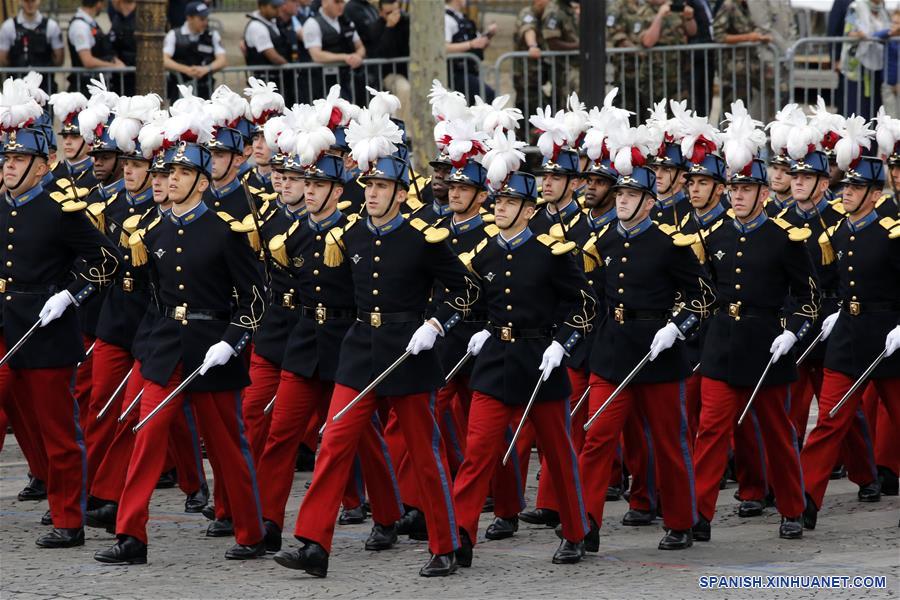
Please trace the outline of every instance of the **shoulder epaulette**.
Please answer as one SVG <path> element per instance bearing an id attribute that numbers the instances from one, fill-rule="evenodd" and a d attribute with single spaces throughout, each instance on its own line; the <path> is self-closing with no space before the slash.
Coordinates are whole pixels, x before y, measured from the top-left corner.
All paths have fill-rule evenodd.
<path id="1" fill-rule="evenodd" d="M 327 267 L 336 267 L 342 265 L 344 258 L 344 244 L 342 238 L 345 233 L 353 227 L 360 218 L 358 214 L 352 214 L 347 217 L 348 222 L 343 227 L 334 227 L 327 232 L 325 236 L 325 246 L 323 262 Z"/>
<path id="2" fill-rule="evenodd" d="M 581 217 L 583 213 L 579 212 L 569 223 L 564 226 L 558 222 L 554 223 L 549 230 L 549 234 L 555 239 L 559 241 L 566 241 L 565 232 L 573 227 Z"/>
<path id="3" fill-rule="evenodd" d="M 224 222 L 228 224 L 232 231 L 239 233 L 248 233 L 256 228 L 251 224 L 249 227 L 241 221 L 236 219 L 226 212 L 224 211 L 217 211 L 216 213 Z M 252 220 L 252 216 L 249 215 Z"/>
<path id="4" fill-rule="evenodd" d="M 61 191 L 56 191 L 49 194 L 51 198 L 58 204 L 63 212 L 78 212 L 86 209 L 88 205 L 86 202 L 73 198 L 72 195 Z"/>
<path id="5" fill-rule="evenodd" d="M 97 228 L 99 230 L 105 233 L 105 217 L 104 213 L 106 206 L 106 202 L 95 202 L 87 205 L 87 214 Z"/>
<path id="6" fill-rule="evenodd" d="M 496 225 L 492 223 L 488 223 L 483 229 L 486 235 L 490 237 L 494 237 L 499 234 L 500 228 Z"/>
<path id="7" fill-rule="evenodd" d="M 410 210 L 414 212 L 422 208 L 425 204 L 416 197 L 414 195 L 413 197 L 407 196 L 407 199 L 405 203 Z"/>
<path id="8" fill-rule="evenodd" d="M 565 254 L 570 252 L 577 247 L 576 243 L 571 241 L 561 242 L 554 238 L 548 234 L 541 234 L 536 237 L 544 245 L 551 249 L 551 253 L 556 256 Z"/>
<path id="9" fill-rule="evenodd" d="M 836 259 L 836 255 L 833 246 L 831 242 L 831 238 L 835 233 L 840 223 L 838 223 L 829 227 L 819 235 L 818 242 L 820 247 L 822 256 L 822 264 L 825 265 L 831 264 Z"/>
<path id="10" fill-rule="evenodd" d="M 718 219 L 708 230 L 707 236 L 708 235 L 715 231 L 725 223 L 725 219 Z"/>
<path id="11" fill-rule="evenodd" d="M 584 273 L 589 273 L 600 267 L 603 260 L 596 247 L 596 241 L 609 229 L 609 222 L 599 231 L 591 234 L 588 240 L 582 248 Z"/>
<path id="12" fill-rule="evenodd" d="M 289 266 L 290 259 L 287 253 L 286 246 L 286 241 L 297 229 L 301 222 L 299 220 L 293 222 L 285 232 L 276 235 L 270 240 L 268 245 L 271 255 L 276 262 L 285 267 Z"/>
<path id="13" fill-rule="evenodd" d="M 414 218 L 409 221 L 410 225 L 425 235 L 425 238 L 428 243 L 438 243 L 444 241 L 450 234 L 449 230 L 445 228 L 437 228 L 430 225 L 420 218 Z"/>
<path id="14" fill-rule="evenodd" d="M 829 202 L 830 207 L 842 215 L 846 215 L 846 210 L 844 209 L 841 197 L 837 197 Z"/>
<path id="15" fill-rule="evenodd" d="M 459 259 L 470 272 L 474 272 L 472 267 L 472 263 L 475 256 L 485 248 L 486 248 L 491 238 L 485 237 L 476 245 L 474 249 L 468 252 L 463 252 L 459 254 Z M 484 231 L 488 231 L 486 227 Z"/>
<path id="16" fill-rule="evenodd" d="M 348 200 L 342 200 L 338 202 L 337 206 L 338 210 L 342 211 L 342 212 L 346 210 L 352 206 L 352 201 Z"/>
<path id="17" fill-rule="evenodd" d="M 144 242 L 144 235 L 159 223 L 161 219 L 157 215 L 146 228 L 135 230 L 128 238 L 128 246 L 130 250 L 132 266 L 136 267 L 144 265 L 148 262 L 148 255 L 146 246 Z"/>
<path id="18" fill-rule="evenodd" d="M 876 201 L 875 206 L 875 208 L 879 208 L 884 202 L 892 197 L 891 194 L 884 194 Z"/>
<path id="19" fill-rule="evenodd" d="M 900 225 L 900 221 L 898 221 L 889 216 L 885 216 L 879 220 L 879 224 L 887 230 L 892 230 Z"/>
<path id="20" fill-rule="evenodd" d="M 783 229 L 788 232 L 789 238 L 791 241 L 798 242 L 807 240 L 813 234 L 809 228 L 801 228 L 795 227 L 790 223 L 777 217 L 772 219 L 773 222 Z"/>
<path id="21" fill-rule="evenodd" d="M 681 220 L 678 226 L 679 230 L 685 227 L 685 226 L 690 220 L 691 216 L 691 212 L 689 211 L 688 211 Z"/>

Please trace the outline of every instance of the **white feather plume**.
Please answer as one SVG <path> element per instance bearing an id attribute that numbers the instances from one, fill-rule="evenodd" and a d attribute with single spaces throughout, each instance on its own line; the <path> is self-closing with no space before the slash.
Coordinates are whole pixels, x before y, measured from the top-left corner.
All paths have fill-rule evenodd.
<path id="1" fill-rule="evenodd" d="M 497 190 L 501 188 L 511 172 L 518 170 L 525 159 L 525 155 L 522 149 L 526 146 L 526 143 L 515 139 L 515 133 L 511 131 L 504 132 L 501 128 L 497 128 L 488 144 L 488 151 L 484 156 L 482 162 L 487 171 L 487 182 L 492 189 Z"/>
<path id="2" fill-rule="evenodd" d="M 169 116 L 168 112 L 164 110 L 157 110 L 149 116 L 148 120 L 143 125 L 138 135 L 138 142 L 140 143 L 142 152 L 145 158 L 150 158 L 162 147 L 164 140 L 164 129 L 165 123 Z"/>
<path id="3" fill-rule="evenodd" d="M 603 158 L 604 148 L 606 144 L 606 139 L 611 131 L 629 128 L 629 119 L 633 112 L 616 107 L 613 103 L 618 92 L 618 88 L 613 88 L 606 96 L 601 108 L 592 108 L 588 115 L 588 128 L 584 138 L 583 145 L 589 158 L 594 161 Z"/>
<path id="4" fill-rule="evenodd" d="M 611 131 L 607 138 L 607 142 L 614 167 L 621 175 L 631 175 L 636 166 L 642 166 L 644 160 L 657 150 L 653 146 L 654 135 L 645 124 L 637 127 L 630 127 Z"/>
<path id="5" fill-rule="evenodd" d="M 42 107 L 46 105 L 49 99 L 49 95 L 40 87 L 43 80 L 43 75 L 35 71 L 29 71 L 22 79 L 28 87 L 31 97 Z"/>
<path id="6" fill-rule="evenodd" d="M 693 162 L 696 157 L 695 151 L 699 145 L 703 146 L 706 152 L 715 152 L 721 144 L 721 134 L 709 121 L 707 117 L 697 115 L 692 111 L 687 111 L 683 114 L 679 114 L 673 109 L 678 120 L 679 133 L 682 137 L 681 142 L 681 148 L 682 154 L 685 159 Z"/>
<path id="7" fill-rule="evenodd" d="M 459 92 L 447 90 L 438 79 L 432 81 L 432 87 L 428 97 L 432 108 L 432 115 L 438 120 L 454 119 L 464 117 L 468 112 L 468 104 L 464 95 Z"/>
<path id="8" fill-rule="evenodd" d="M 753 119 L 747 110 L 742 100 L 738 100 L 732 103 L 730 112 L 726 112 L 726 127 L 723 133 L 723 150 L 727 167 L 731 173 L 739 172 L 755 158 L 760 150 L 766 143 L 766 136 L 761 122 Z"/>
<path id="9" fill-rule="evenodd" d="M 445 149 L 453 166 L 461 167 L 469 158 L 478 158 L 486 152 L 486 144 L 488 137 L 486 133 L 478 129 L 473 119 L 454 119 L 447 122 L 445 142 Z"/>
<path id="10" fill-rule="evenodd" d="M 20 79 L 9 78 L 4 81 L 2 93 L 0 97 L 0 130 L 6 131 L 20 128 L 29 125 L 43 114 L 43 109 L 32 96 L 27 83 Z"/>
<path id="11" fill-rule="evenodd" d="M 213 92 L 207 104 L 206 109 L 210 111 L 215 127 L 234 127 L 241 118 L 245 116 L 249 108 L 249 104 L 245 98 L 239 94 L 233 91 L 227 86 L 223 84 L 217 87 Z"/>
<path id="12" fill-rule="evenodd" d="M 900 140 L 900 119 L 894 118 L 887 114 L 883 105 L 879 110 L 875 120 L 877 121 L 875 137 L 878 144 L 879 157 L 885 158 L 893 154 L 895 146 Z"/>
<path id="13" fill-rule="evenodd" d="M 541 132 L 536 143 L 538 147 L 544 157 L 553 158 L 557 156 L 559 151 L 566 143 L 568 135 L 565 124 L 563 120 L 563 111 L 559 111 L 554 115 L 549 105 L 544 108 L 538 107 L 536 113 L 529 118 L 529 122 Z"/>
<path id="14" fill-rule="evenodd" d="M 387 115 L 391 117 L 395 116 L 402 106 L 399 98 L 391 93 L 386 91 L 380 91 L 367 86 L 366 89 L 372 97 L 368 106 L 369 111 L 375 116 Z"/>
<path id="15" fill-rule="evenodd" d="M 181 105 L 182 110 L 176 111 L 176 104 L 182 100 L 191 100 L 184 97 L 172 105 L 170 111 L 172 115 L 166 122 L 164 128 L 164 136 L 167 143 L 174 144 L 184 141 L 202 144 L 208 143 L 213 137 L 213 123 L 211 115 L 202 108 L 204 101 L 200 99 L 200 110 L 185 110 L 191 105 L 187 103 Z"/>
<path id="16" fill-rule="evenodd" d="M 294 106 L 294 119 L 295 123 L 293 147 L 283 149 L 290 153 L 299 156 L 301 164 L 306 165 L 312 164 L 320 157 L 322 153 L 336 142 L 333 130 L 328 127 L 330 109 L 326 115 L 312 106 L 302 105 L 298 111 L 298 105 Z M 284 145 L 288 144 L 285 140 Z"/>
<path id="17" fill-rule="evenodd" d="M 875 131 L 871 129 L 865 118 L 854 114 L 848 118 L 844 119 L 841 129 L 836 132 L 840 138 L 834 146 L 836 163 L 842 171 L 848 170 L 870 144 L 875 135 Z"/>
<path id="18" fill-rule="evenodd" d="M 574 148 L 587 130 L 589 114 L 584 103 L 579 100 L 578 94 L 573 91 L 567 101 L 568 110 L 563 113 L 562 119 L 564 128 L 566 132 L 566 144 Z"/>
<path id="19" fill-rule="evenodd" d="M 52 95 L 49 100 L 49 104 L 53 109 L 55 114 L 61 121 L 65 121 L 70 115 L 78 114 L 88 106 L 88 99 L 80 92 L 60 92 Z"/>
<path id="20" fill-rule="evenodd" d="M 796 127 L 805 126 L 808 120 L 806 115 L 797 103 L 791 103 L 784 106 L 781 110 L 777 112 L 773 121 L 769 123 L 766 127 L 770 135 L 770 144 L 773 150 L 777 154 L 781 154 L 787 151 L 788 141 L 792 130 Z"/>
<path id="21" fill-rule="evenodd" d="M 102 73 L 96 79 L 92 79 L 88 85 L 88 105 L 79 115 L 79 129 L 81 136 L 87 144 L 92 144 L 108 121 L 110 115 L 118 102 L 119 95 L 107 89 L 105 79 Z"/>
<path id="22" fill-rule="evenodd" d="M 114 112 L 115 116 L 109 127 L 109 135 L 116 143 L 119 149 L 126 153 L 132 153 L 135 148 L 135 143 L 144 122 L 148 121 L 160 108 L 161 100 L 157 94 L 149 94 L 130 97 L 124 96 L 120 97 L 118 104 Z"/>
<path id="23" fill-rule="evenodd" d="M 498 96 L 489 104 L 484 102 L 479 96 L 475 95 L 475 104 L 470 110 L 475 117 L 476 123 L 480 129 L 491 134 L 498 129 L 508 131 L 517 129 L 523 117 L 521 110 L 515 107 L 509 106 L 510 96 L 506 94 Z"/>
<path id="24" fill-rule="evenodd" d="M 201 112 L 208 113 L 209 111 L 206 100 L 200 97 L 194 95 L 192 87 L 187 85 L 177 85 L 181 97 L 171 105 L 170 112 L 174 116 L 195 112 Z M 213 115 L 209 113 L 210 122 L 213 118 Z"/>
<path id="25" fill-rule="evenodd" d="M 249 110 L 248 117 L 254 124 L 260 124 L 272 115 L 281 114 L 285 109 L 284 99 L 277 91 L 277 85 L 273 82 L 264 81 L 252 76 L 248 78 L 248 86 L 244 91 L 244 95 L 249 98 Z"/>
<path id="26" fill-rule="evenodd" d="M 319 121 L 324 125 L 333 128 L 340 126 L 346 126 L 359 109 L 354 105 L 340 97 L 341 89 L 340 85 L 336 84 L 330 88 L 326 98 L 314 99 L 313 104 L 318 115 Z"/>
<path id="27" fill-rule="evenodd" d="M 402 133 L 397 125 L 385 114 L 378 116 L 373 115 L 366 109 L 362 109 L 356 119 L 352 120 L 347 128 L 346 135 L 346 140 L 351 149 L 351 155 L 363 171 L 368 171 L 379 158 L 391 155 L 402 141 Z"/>
<path id="28" fill-rule="evenodd" d="M 809 124 L 818 131 L 819 137 L 818 144 L 830 149 L 836 141 L 836 135 L 844 126 L 845 119 L 842 115 L 836 114 L 829 111 L 823 98 L 819 95 L 816 106 L 810 106 L 811 114 L 809 120 Z"/>

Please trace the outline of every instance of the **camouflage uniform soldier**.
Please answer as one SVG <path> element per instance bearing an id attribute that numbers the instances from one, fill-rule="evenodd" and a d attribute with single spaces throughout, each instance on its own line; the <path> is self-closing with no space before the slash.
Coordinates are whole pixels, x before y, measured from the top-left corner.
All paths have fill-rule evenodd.
<path id="1" fill-rule="evenodd" d="M 761 58 L 759 52 L 753 48 L 738 48 L 731 52 L 725 50 L 721 60 L 722 100 L 723 106 L 728 106 L 735 100 L 741 98 L 747 103 L 755 117 L 760 118 L 761 100 L 759 93 L 762 83 Z M 724 0 L 713 21 L 714 34 L 716 42 L 725 44 L 758 43 L 768 43 L 772 41 L 771 35 L 763 33 L 757 29 L 746 0 Z"/>
<path id="2" fill-rule="evenodd" d="M 517 17 L 513 39 L 514 43 L 514 50 L 518 52 L 528 52 L 528 56 L 516 59 L 513 64 L 513 81 L 516 94 L 516 106 L 525 114 L 532 114 L 536 108 L 542 105 L 540 90 L 549 77 L 549 72 L 546 66 L 541 64 L 541 52 L 547 48 L 540 22 L 549 0 L 533 0 L 531 5 L 523 7 Z"/>
<path id="3" fill-rule="evenodd" d="M 683 12 L 673 12 L 669 0 L 615 0 L 609 9 L 607 21 L 609 44 L 615 47 L 650 48 L 657 46 L 682 45 L 687 43 L 689 37 L 696 33 L 697 27 L 691 6 L 684 6 Z M 616 83 L 623 91 L 622 96 L 625 107 L 633 111 L 642 119 L 646 109 L 662 98 L 680 99 L 688 97 L 691 81 L 686 73 L 691 70 L 691 57 L 685 52 L 647 53 L 618 55 L 614 60 L 616 67 Z"/>
<path id="4" fill-rule="evenodd" d="M 575 7 L 576 3 L 569 0 L 552 0 L 543 13 L 541 20 L 542 35 L 549 49 L 553 51 L 567 51 L 579 49 L 579 25 Z M 558 57 L 546 63 L 546 67 L 550 70 L 548 78 L 553 80 L 553 87 L 549 91 L 549 103 L 556 109 L 563 108 L 566 100 L 572 91 L 577 91 L 579 86 L 579 62 L 577 57 Z"/>

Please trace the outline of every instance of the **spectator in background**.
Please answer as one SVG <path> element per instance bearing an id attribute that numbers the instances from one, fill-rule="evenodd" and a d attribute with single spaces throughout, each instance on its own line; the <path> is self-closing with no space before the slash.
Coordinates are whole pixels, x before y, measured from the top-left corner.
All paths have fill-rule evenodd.
<path id="1" fill-rule="evenodd" d="M 340 83 L 344 98 L 357 103 L 364 103 L 366 97 L 360 68 L 366 56 L 366 50 L 354 25 L 344 14 L 345 5 L 343 0 L 322 0 L 320 9 L 303 26 L 303 42 L 315 63 L 341 63 L 337 77 L 325 73 L 325 69 L 311 72 L 313 97 L 323 97 L 334 83 Z"/>
<path id="2" fill-rule="evenodd" d="M 296 0 L 284 0 L 278 11 L 275 21 L 281 38 L 287 62 L 294 64 L 301 62 L 308 62 L 308 55 L 301 41 L 301 37 L 296 27 L 295 18 L 298 7 Z M 281 92 L 288 107 L 299 101 L 309 102 L 308 78 L 306 72 L 296 69 L 286 69 L 281 71 Z"/>
<path id="3" fill-rule="evenodd" d="M 515 52 L 528 52 L 528 57 L 514 59 L 513 67 L 513 83 L 516 94 L 516 106 L 526 115 L 534 114 L 536 108 L 542 105 L 542 88 L 549 76 L 548 70 L 541 62 L 542 51 L 548 49 L 539 23 L 550 0 L 532 0 L 531 4 L 522 8 L 517 17 L 513 39 Z"/>
<path id="4" fill-rule="evenodd" d="M 19 0 L 20 8 L 17 15 L 6 19 L 0 27 L 0 67 L 49 67 L 62 65 L 64 58 L 62 33 L 57 21 L 42 14 L 40 10 L 41 0 Z M 45 76 L 42 85 L 45 91 L 52 94 L 56 88 L 53 76 Z"/>
<path id="5" fill-rule="evenodd" d="M 885 49 L 882 43 L 871 41 L 878 32 L 891 28 L 891 20 L 882 0 L 854 0 L 848 8 L 845 25 L 844 37 L 857 38 L 860 42 L 847 42 L 842 45 L 840 62 L 841 73 L 845 80 L 845 97 L 844 114 L 849 115 L 854 113 L 868 119 L 874 117 L 881 104 L 881 87 L 883 80 L 885 61 Z"/>
<path id="6" fill-rule="evenodd" d="M 303 24 L 313 15 L 315 11 L 312 6 L 312 0 L 297 0 L 297 12 L 295 16 L 296 21 L 295 24 L 298 29 L 302 28 Z M 297 35 L 300 35 L 299 30 Z"/>
<path id="7" fill-rule="evenodd" d="M 543 37 L 549 50 L 564 52 L 578 50 L 580 46 L 578 17 L 576 12 L 580 7 L 580 3 L 572 0 L 552 0 L 543 12 L 540 23 Z M 550 71 L 547 76 L 552 80 L 550 103 L 554 108 L 563 108 L 571 92 L 578 90 L 579 76 L 579 61 L 577 56 L 552 57 L 547 63 Z"/>
<path id="8" fill-rule="evenodd" d="M 875 36 L 887 42 L 884 81 L 882 88 L 882 102 L 888 115 L 896 116 L 900 115 L 900 40 L 888 40 L 888 38 L 900 36 L 900 9 L 895 9 L 891 15 L 891 28 L 876 32 Z"/>
<path id="9" fill-rule="evenodd" d="M 496 34 L 497 24 L 493 22 L 483 34 L 479 33 L 475 23 L 462 13 L 468 0 L 445 0 L 445 41 L 447 54 L 460 53 L 469 53 L 477 56 L 478 60 L 465 58 L 452 60 L 449 65 L 450 87 L 465 94 L 470 104 L 474 102 L 474 96 L 481 93 L 480 62 L 484 60 L 484 50 L 490 45 L 492 37 Z M 490 103 L 495 98 L 495 91 L 485 83 L 483 99 Z"/>
<path id="10" fill-rule="evenodd" d="M 226 51 L 222 45 L 220 33 L 209 29 L 209 8 L 203 1 L 193 1 L 186 7 L 186 22 L 179 27 L 171 29 L 166 35 L 163 42 L 163 65 L 169 72 L 167 79 L 167 94 L 170 101 L 178 100 L 177 84 L 187 84 L 193 87 L 195 95 L 209 98 L 213 89 L 213 73 L 227 66 Z"/>
<path id="11" fill-rule="evenodd" d="M 98 70 L 106 68 L 117 68 L 125 66 L 121 59 L 116 56 L 115 49 L 108 34 L 104 33 L 102 29 L 97 22 L 96 18 L 104 8 L 105 0 L 81 0 L 81 5 L 70 22 L 68 29 L 68 43 L 72 66 Z M 80 91 L 85 94 L 91 77 L 96 77 L 96 73 L 74 73 L 69 76 L 69 91 Z"/>
<path id="12" fill-rule="evenodd" d="M 290 40 L 285 39 L 277 21 L 280 7 L 284 4 L 284 0 L 257 0 L 257 10 L 247 15 L 248 21 L 243 34 L 242 47 L 247 65 L 253 66 L 264 65 L 283 65 L 288 63 L 291 51 L 290 46 Z M 283 71 L 279 69 L 270 71 L 255 71 L 255 75 L 260 78 L 276 82 L 280 92 L 284 95 L 284 88 L 282 76 Z"/>
<path id="13" fill-rule="evenodd" d="M 711 107 L 713 86 L 716 72 L 717 58 L 714 50 L 698 50 L 689 52 L 688 64 L 692 65 L 693 69 L 688 76 L 691 85 L 692 95 L 690 104 L 699 116 L 708 116 Z M 687 0 L 686 4 L 692 8 L 697 27 L 697 33 L 687 39 L 689 44 L 711 44 L 715 42 L 713 30 L 713 6 L 716 0 Z"/>
<path id="14" fill-rule="evenodd" d="M 346 0 L 343 16 L 351 22 L 352 22 L 366 50 L 367 56 L 371 56 L 373 49 L 377 43 L 377 39 L 374 34 L 373 28 L 375 23 L 379 18 L 379 10 L 368 0 Z"/>
<path id="15" fill-rule="evenodd" d="M 756 48 L 735 49 L 732 53 L 724 51 L 720 73 L 722 84 L 722 107 L 729 107 L 732 102 L 742 98 L 755 118 L 762 118 L 762 100 L 760 91 L 763 77 L 760 54 Z M 767 44 L 772 42 L 772 36 L 758 28 L 752 17 L 746 0 L 724 0 L 714 19 L 714 33 L 718 43 L 737 45 L 746 43 Z"/>
<path id="16" fill-rule="evenodd" d="M 116 56 L 127 66 L 136 66 L 137 48 L 135 33 L 136 29 L 136 0 L 112 0 L 111 4 L 112 10 L 111 17 L 110 40 L 115 50 Z M 135 73 L 129 73 L 116 76 L 114 87 L 125 95 L 131 96 L 135 94 Z"/>
<path id="17" fill-rule="evenodd" d="M 847 11 L 853 0 L 834 0 L 831 9 L 828 14 L 826 32 L 827 37 L 843 37 Z M 838 77 L 838 88 L 833 92 L 832 104 L 836 106 L 837 110 L 840 114 L 844 114 L 843 110 L 844 104 L 844 92 L 845 82 L 843 77 Z M 841 44 L 831 44 L 832 63 L 836 71 L 840 72 L 840 56 Z"/>
<path id="18" fill-rule="evenodd" d="M 410 19 L 408 14 L 402 11 L 398 0 L 379 0 L 379 17 L 372 26 L 373 37 L 378 41 L 371 51 L 367 48 L 367 55 L 373 58 L 394 59 L 410 57 Z M 379 66 L 380 81 L 384 89 L 398 96 L 401 102 L 399 118 L 405 122 L 411 120 L 410 89 L 408 78 L 408 64 L 403 62 Z"/>

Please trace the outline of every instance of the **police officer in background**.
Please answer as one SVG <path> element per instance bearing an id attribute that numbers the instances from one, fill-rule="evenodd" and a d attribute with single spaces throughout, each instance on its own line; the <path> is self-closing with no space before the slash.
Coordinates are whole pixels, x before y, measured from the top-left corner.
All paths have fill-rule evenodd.
<path id="1" fill-rule="evenodd" d="M 218 31 L 211 30 L 207 25 L 210 11 L 208 5 L 200 1 L 193 1 L 186 7 L 186 21 L 182 26 L 169 30 L 163 41 L 163 65 L 169 72 L 167 79 L 167 95 L 171 102 L 180 97 L 177 90 L 177 84 L 189 84 L 193 87 L 195 96 L 207 98 L 211 95 L 213 84 L 212 73 L 227 66 L 227 57 Z"/>
<path id="2" fill-rule="evenodd" d="M 284 37 L 277 21 L 280 7 L 284 4 L 284 0 L 258 0 L 257 10 L 247 15 L 248 21 L 244 31 L 242 47 L 247 65 L 283 65 L 290 62 L 290 41 Z M 293 93 L 293 89 L 287 90 L 283 84 L 284 71 L 256 72 L 257 77 L 275 81 L 285 98 L 285 104 L 290 105 L 288 96 Z"/>
<path id="3" fill-rule="evenodd" d="M 445 0 L 445 40 L 447 53 L 471 53 L 483 60 L 485 48 L 489 46 L 497 28 L 497 24 L 491 24 L 483 34 L 479 33 L 475 23 L 462 13 L 468 0 Z M 483 95 L 480 90 L 481 85 L 478 60 L 455 60 L 450 66 L 451 75 L 450 82 L 452 88 L 465 94 L 471 104 L 476 93 L 482 95 L 486 102 L 491 103 L 495 96 L 494 90 L 485 84 Z"/>
<path id="4" fill-rule="evenodd" d="M 102 11 L 106 0 L 81 0 L 81 5 L 70 22 L 68 29 L 68 43 L 72 66 L 94 69 L 125 67 L 125 63 L 116 56 L 115 49 L 108 34 L 103 32 L 96 20 L 96 16 Z M 86 94 L 88 82 L 97 74 L 84 74 L 74 73 L 69 76 L 69 91 L 80 91 Z"/>
<path id="5" fill-rule="evenodd" d="M 325 75 L 324 70 L 319 73 L 313 73 L 312 88 L 314 97 L 322 97 L 330 86 L 340 82 L 344 97 L 352 101 L 361 102 L 365 97 L 362 78 L 355 75 L 363 72 L 358 70 L 366 56 L 366 50 L 354 25 L 344 14 L 344 5 L 342 0 L 322 0 L 320 10 L 304 23 L 302 34 L 305 46 L 313 61 L 320 63 L 342 62 L 347 64 L 339 68 L 339 80 L 335 81 L 333 77 Z"/>
<path id="6" fill-rule="evenodd" d="M 111 24 L 110 31 L 110 39 L 117 57 L 127 66 L 136 66 L 137 50 L 136 35 L 136 14 L 137 0 L 112 0 L 110 15 Z M 135 95 L 135 76 L 132 72 L 116 76 L 113 88 L 121 94 L 128 95 Z"/>
<path id="7" fill-rule="evenodd" d="M 61 30 L 56 20 L 49 18 L 40 12 L 41 0 L 20 0 L 20 10 L 16 16 L 6 19 L 0 27 L 0 66 L 17 67 L 49 67 L 62 65 L 64 58 L 64 46 Z M 53 77 L 45 77 L 43 87 L 46 92 L 53 93 L 56 87 Z"/>

